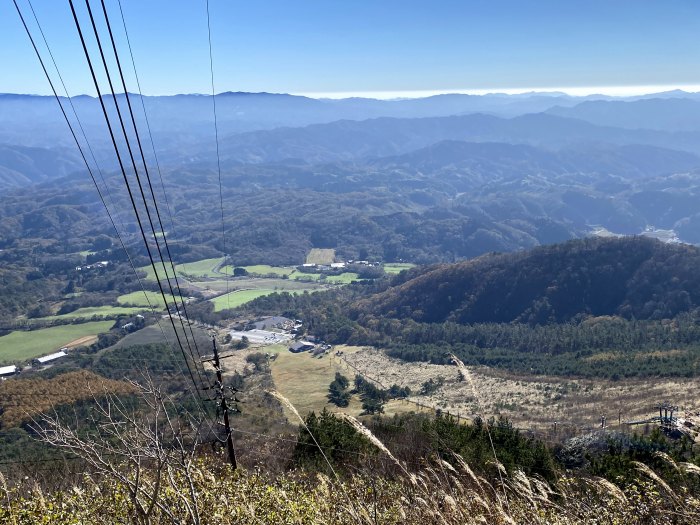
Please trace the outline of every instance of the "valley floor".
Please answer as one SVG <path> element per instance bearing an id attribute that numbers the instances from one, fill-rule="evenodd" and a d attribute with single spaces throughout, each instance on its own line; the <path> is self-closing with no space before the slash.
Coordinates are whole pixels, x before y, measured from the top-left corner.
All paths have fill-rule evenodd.
<path id="1" fill-rule="evenodd" d="M 251 367 L 244 357 L 261 350 L 270 354 L 270 371 L 276 389 L 286 397 L 302 415 L 314 410 L 318 412 L 325 408 L 358 416 L 362 411 L 358 397 L 354 395 L 348 408 L 340 409 L 327 401 L 328 388 L 337 371 L 351 379 L 358 373 L 385 389 L 394 384 L 410 387 L 413 394 L 406 400 L 391 400 L 383 407 L 387 415 L 409 412 L 432 412 L 439 410 L 466 419 L 506 416 L 516 427 L 533 431 L 543 438 L 557 440 L 601 428 L 601 416 L 606 416 L 606 429 L 629 428 L 625 423 L 650 418 L 658 414 L 654 407 L 660 403 L 669 402 L 681 408 L 681 414 L 697 412 L 700 395 L 700 379 L 620 380 L 616 381 L 572 379 L 548 376 L 525 376 L 485 367 L 469 367 L 471 381 L 461 381 L 457 366 L 409 363 L 388 357 L 382 351 L 368 347 L 339 346 L 319 359 L 308 353 L 292 354 L 284 344 L 234 351 L 224 360 L 226 370 L 231 373 Z M 431 395 L 418 395 L 424 382 L 444 377 L 444 384 Z M 285 415 L 292 424 L 298 423 L 296 417 L 288 410 Z"/>

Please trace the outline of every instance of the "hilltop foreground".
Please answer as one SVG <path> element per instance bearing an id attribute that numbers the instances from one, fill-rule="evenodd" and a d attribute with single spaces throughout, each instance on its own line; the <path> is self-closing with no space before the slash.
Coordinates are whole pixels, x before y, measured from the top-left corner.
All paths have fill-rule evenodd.
<path id="1" fill-rule="evenodd" d="M 37 487 L 20 487 L 7 494 L 10 504 L 0 508 L 0 522 L 18 525 L 42 523 L 61 524 L 147 523 L 256 524 L 432 524 L 461 525 L 475 523 L 582 524 L 598 523 L 663 524 L 697 523 L 700 516 L 700 500 L 682 487 L 675 491 L 641 462 L 638 467 L 642 479 L 621 489 L 601 478 L 562 477 L 554 486 L 518 472 L 503 478 L 503 485 L 490 483 L 474 474 L 468 465 L 456 458 L 455 467 L 444 461 L 431 461 L 417 474 L 396 473 L 387 475 L 387 461 L 363 466 L 361 473 L 340 479 L 331 474 L 296 472 L 274 476 L 257 470 L 235 473 L 219 466 L 217 457 L 205 460 L 195 460 L 179 467 L 173 462 L 161 474 L 163 486 L 156 486 L 158 475 L 154 469 L 142 469 L 140 479 L 135 478 L 133 469 L 123 468 L 124 481 L 87 476 L 71 490 L 44 493 Z M 698 469 L 683 473 L 688 464 L 678 465 L 668 458 L 668 469 L 677 469 L 676 477 L 687 477 L 688 484 L 697 487 Z"/>

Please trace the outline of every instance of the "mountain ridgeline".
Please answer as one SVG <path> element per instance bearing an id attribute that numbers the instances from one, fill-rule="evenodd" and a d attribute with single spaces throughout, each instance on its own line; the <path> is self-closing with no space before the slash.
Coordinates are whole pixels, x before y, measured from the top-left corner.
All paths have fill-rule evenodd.
<path id="1" fill-rule="evenodd" d="M 659 319 L 670 318 L 700 306 L 700 249 L 684 245 L 664 244 L 658 241 L 639 237 L 609 239 L 598 238 L 577 240 L 510 254 L 488 254 L 473 260 L 452 264 L 437 265 L 409 271 L 398 278 L 400 282 L 358 304 L 357 309 L 378 316 L 412 319 L 419 322 L 436 323 L 450 321 L 460 323 L 517 323 L 540 324 L 568 322 L 587 316 L 619 316 L 629 319 Z"/>
<path id="2" fill-rule="evenodd" d="M 648 99 L 628 98 L 612 100 L 602 96 L 572 97 L 561 94 L 532 93 L 518 96 L 494 95 L 443 95 L 418 99 L 388 101 L 356 98 L 337 100 L 318 100 L 300 96 L 263 93 L 222 93 L 217 96 L 222 167 L 229 169 L 242 164 L 356 162 L 364 164 L 375 158 L 402 155 L 446 140 L 530 145 L 550 151 L 574 147 L 605 146 L 609 149 L 642 144 L 653 150 L 644 157 L 654 157 L 653 149 L 662 148 L 700 155 L 700 128 L 694 116 L 700 114 L 700 102 L 696 94 L 677 92 L 657 95 Z M 21 186 L 83 169 L 57 105 L 51 97 L 0 94 L 0 186 Z M 166 97 L 143 97 L 162 169 L 172 169 L 185 166 L 215 166 L 215 151 L 210 97 L 199 95 L 178 95 Z M 105 171 L 117 169 L 110 141 L 105 128 L 97 99 L 78 95 L 71 100 L 90 141 L 93 152 Z M 136 111 L 137 124 L 145 126 L 144 113 Z M 141 97 L 130 93 L 130 98 L 138 108 Z M 107 99 L 107 110 L 114 113 L 113 102 Z M 55 158 L 57 170 L 45 162 Z M 119 104 L 125 104 L 125 95 L 118 95 Z M 28 158 L 26 147 L 34 148 Z"/>

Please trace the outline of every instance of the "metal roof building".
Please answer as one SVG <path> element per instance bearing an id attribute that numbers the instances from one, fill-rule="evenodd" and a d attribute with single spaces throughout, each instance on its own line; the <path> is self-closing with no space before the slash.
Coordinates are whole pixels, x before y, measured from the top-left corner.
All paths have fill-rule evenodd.
<path id="1" fill-rule="evenodd" d="M 67 355 L 65 351 L 61 350 L 61 351 L 45 356 L 37 358 L 36 361 L 40 364 L 45 364 L 52 361 L 65 356 Z"/>
<path id="2" fill-rule="evenodd" d="M 0 376 L 12 375 L 16 373 L 17 373 L 18 369 L 15 365 L 12 365 L 8 366 L 0 367 Z"/>

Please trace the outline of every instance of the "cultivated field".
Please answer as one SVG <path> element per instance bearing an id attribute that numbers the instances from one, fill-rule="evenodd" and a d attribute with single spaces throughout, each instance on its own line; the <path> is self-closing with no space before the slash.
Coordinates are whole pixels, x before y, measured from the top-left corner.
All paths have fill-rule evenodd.
<path id="1" fill-rule="evenodd" d="M 292 279 L 304 281 L 319 281 L 321 274 L 313 273 L 309 273 L 296 271 L 290 275 L 291 280 Z"/>
<path id="2" fill-rule="evenodd" d="M 213 258 L 211 259 L 205 259 L 198 261 L 186 263 L 179 263 L 175 265 L 178 276 L 182 276 L 186 275 L 199 278 L 206 277 L 216 278 L 222 275 L 212 270 L 222 261 L 222 258 Z M 136 269 L 146 273 L 146 280 L 155 281 L 155 273 L 151 265 L 147 265 Z M 156 267 L 159 276 L 162 281 L 165 277 L 165 272 L 161 264 L 157 262 Z M 172 268 L 166 264 L 167 274 L 172 278 Z"/>
<path id="3" fill-rule="evenodd" d="M 385 273 L 392 274 L 397 274 L 404 270 L 406 270 L 415 267 L 415 264 L 409 263 L 385 263 L 383 266 Z"/>
<path id="4" fill-rule="evenodd" d="M 253 290 L 237 290 L 230 293 L 222 295 L 210 300 L 214 305 L 214 310 L 219 311 L 231 308 L 235 308 L 264 295 L 268 295 L 275 292 L 277 290 L 255 289 Z"/>
<path id="5" fill-rule="evenodd" d="M 165 308 L 161 294 L 159 292 L 147 291 L 137 291 L 119 296 L 117 300 L 119 304 L 126 305 L 132 305 L 145 307 L 149 307 L 149 303 L 155 307 L 161 309 Z M 169 304 L 175 302 L 174 296 L 166 293 L 165 296 Z"/>
<path id="6" fill-rule="evenodd" d="M 255 289 L 259 289 L 281 291 L 290 291 L 317 290 L 323 288 L 323 286 L 315 283 L 310 283 L 289 279 L 250 278 L 252 279 L 232 280 L 228 282 L 223 280 L 194 282 L 189 285 L 205 294 L 229 291 Z"/>
<path id="7" fill-rule="evenodd" d="M 334 275 L 328 276 L 325 280 L 325 282 L 336 284 L 348 284 L 358 279 L 359 277 L 357 273 L 348 272 L 338 275 Z"/>
<path id="8" fill-rule="evenodd" d="M 84 307 L 68 313 L 30 320 L 30 321 L 48 321 L 58 319 L 74 319 L 83 318 L 88 319 L 94 316 L 115 318 L 121 315 L 133 315 L 143 311 L 145 308 L 133 307 L 96 306 L 98 307 Z"/>
<path id="9" fill-rule="evenodd" d="M 222 258 L 218 258 L 206 259 L 198 261 L 181 264 L 176 266 L 178 273 L 196 277 L 220 277 L 219 273 L 214 272 L 214 268 L 220 263 L 222 262 Z"/>
<path id="10" fill-rule="evenodd" d="M 335 261 L 335 249 L 321 249 L 315 248 L 310 250 L 310 251 L 306 258 L 306 264 L 329 264 Z"/>
<path id="11" fill-rule="evenodd" d="M 256 275 L 265 276 L 273 274 L 280 277 L 285 275 L 289 275 L 295 271 L 295 268 L 289 267 L 272 266 L 264 264 L 257 264 L 259 265 L 242 266 L 248 273 L 255 276 Z M 227 265 L 221 269 L 221 272 L 232 276 L 233 268 L 240 267 Z"/>
<path id="12" fill-rule="evenodd" d="M 16 361 L 26 361 L 36 357 L 52 353 L 78 339 L 106 332 L 114 325 L 113 321 L 98 321 L 80 324 L 60 326 L 30 331 L 16 331 L 0 338 L 0 363 L 4 363 Z"/>

